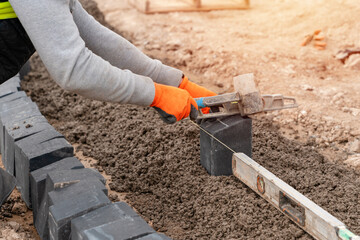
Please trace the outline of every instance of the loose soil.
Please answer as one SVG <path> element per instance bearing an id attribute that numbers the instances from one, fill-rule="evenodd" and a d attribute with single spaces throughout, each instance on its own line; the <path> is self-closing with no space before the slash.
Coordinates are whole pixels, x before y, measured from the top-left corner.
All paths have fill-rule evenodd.
<path id="1" fill-rule="evenodd" d="M 33 225 L 33 218 L 32 211 L 27 208 L 24 202 L 21 198 L 20 192 L 15 189 L 11 194 L 6 202 L 1 206 L 0 211 L 0 240 L 14 240 L 18 239 L 29 240 L 40 240 L 40 239 Z M 0 158 L 0 167 L 4 168 L 2 163 Z"/>
<path id="2" fill-rule="evenodd" d="M 185 120 L 173 125 L 167 125 L 161 122 L 155 111 L 149 108 L 92 101 L 60 89 L 50 77 L 38 57 L 34 56 L 31 61 L 33 70 L 22 84 L 22 86 L 52 124 L 73 144 L 77 144 L 76 152 L 81 151 L 84 156 L 96 159 L 95 167 L 111 176 L 110 188 L 119 193 L 158 231 L 162 232 L 175 239 L 312 239 L 304 232 L 264 200 L 234 177 L 217 177 L 209 176 L 199 163 L 200 155 L 199 129 Z M 303 130 L 308 126 L 312 126 L 317 135 L 331 132 L 327 127 L 328 122 L 322 123 L 319 112 L 313 111 L 309 114 L 298 112 L 294 115 L 289 111 L 278 116 L 269 114 L 255 117 L 253 123 L 253 159 L 262 165 L 345 223 L 354 232 L 360 235 L 360 227 L 358 219 L 360 212 L 359 196 L 360 188 L 360 180 L 359 173 L 342 162 L 349 156 L 349 151 L 341 151 L 341 145 L 355 139 L 357 135 L 349 136 L 346 141 L 334 140 L 335 146 L 318 140 Z M 234 16 L 230 11 L 225 11 L 229 17 L 220 12 L 202 13 L 188 13 L 183 16 L 177 13 L 170 14 L 166 17 L 172 20 L 180 19 L 185 23 L 172 28 L 174 40 L 176 36 L 193 23 L 189 16 L 199 19 L 206 17 L 210 21 L 217 21 L 223 17 L 228 22 Z M 215 55 L 220 64 L 201 66 L 195 72 L 199 75 L 203 74 L 213 67 L 226 76 L 230 76 L 233 61 L 229 62 L 220 59 L 229 59 L 229 51 L 208 53 L 206 47 L 197 55 L 204 60 L 199 62 L 206 64 L 206 57 Z M 312 72 L 307 74 L 307 78 L 293 84 L 301 85 L 306 83 L 312 74 L 326 78 L 335 72 L 321 71 L 316 67 L 323 66 L 326 56 L 316 53 L 309 47 L 305 51 L 312 56 L 301 60 Z M 192 60 L 183 65 L 184 61 L 178 62 L 178 53 L 185 49 L 170 53 L 165 44 L 158 50 L 154 46 L 158 42 L 150 44 L 154 50 L 147 50 L 153 55 L 167 63 L 185 69 L 188 73 L 197 67 L 190 67 Z M 124 24 L 116 27 L 116 31 L 125 36 L 140 47 L 145 47 L 139 39 L 147 35 L 147 41 L 152 41 L 154 33 L 159 33 L 158 24 L 150 31 L 144 31 L 145 24 L 138 28 L 138 36 Z M 141 15 L 133 9 L 126 7 L 119 10 L 124 12 L 123 18 L 129 18 L 129 25 L 152 17 Z M 270 67 L 277 62 L 295 61 L 290 54 L 273 52 L 275 57 L 267 56 L 267 62 Z M 93 1 L 82 1 L 89 12 L 105 25 L 104 17 Z M 231 90 L 231 86 L 225 90 L 227 82 L 210 84 L 209 76 L 204 78 L 203 84 L 218 92 Z M 263 73 L 255 68 L 255 58 L 249 61 L 248 71 L 256 70 L 256 74 L 263 77 L 269 71 L 274 70 L 276 66 L 271 67 Z M 270 86 L 275 85 L 269 74 L 267 81 L 259 82 L 261 88 L 269 90 L 279 90 Z M 297 87 L 286 89 L 287 82 L 279 79 L 280 93 L 289 94 Z M 292 83 L 296 80 L 293 67 L 289 66 L 281 76 L 282 79 L 290 74 Z M 286 1 L 278 1 L 275 10 L 280 10 L 280 5 L 291 12 L 290 3 Z M 162 21 L 158 21 L 162 28 L 167 29 L 172 27 Z M 339 139 L 355 129 L 349 129 L 339 135 Z M 338 78 L 327 80 L 328 85 L 334 85 Z M 161 19 L 164 15 L 152 15 L 153 21 Z M 334 60 L 325 63 L 340 68 Z M 263 37 L 254 33 L 252 40 Z M 266 23 L 253 18 L 254 23 Z M 295 121 L 300 113 L 302 121 Z M 314 62 L 313 69 L 306 65 Z M 348 77 L 352 74 L 349 70 L 345 70 Z M 247 64 L 245 56 L 241 64 Z M 193 28 L 202 28 L 200 23 Z M 198 29 L 199 35 L 204 36 L 202 32 Z M 286 123 L 287 118 L 294 121 Z M 238 38 L 244 37 L 238 32 Z M 353 104 L 359 106 L 356 99 Z M 141 16 L 136 21 L 135 16 Z M 312 94 L 306 90 L 305 94 Z M 349 121 L 354 120 L 349 116 Z"/>

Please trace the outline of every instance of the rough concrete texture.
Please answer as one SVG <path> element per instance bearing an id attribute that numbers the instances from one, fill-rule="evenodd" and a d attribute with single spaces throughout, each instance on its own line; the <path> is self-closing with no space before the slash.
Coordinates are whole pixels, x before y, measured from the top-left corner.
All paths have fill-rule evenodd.
<path id="1" fill-rule="evenodd" d="M 94 238 L 101 239 L 112 239 L 123 240 L 136 239 L 155 232 L 130 206 L 123 202 L 117 202 L 92 211 L 77 218 L 71 221 L 71 240 L 94 239 Z"/>
<path id="2" fill-rule="evenodd" d="M 210 175 L 218 176 L 223 175 L 232 175 L 232 157 L 233 151 L 238 152 L 242 152 L 251 158 L 252 154 L 252 120 L 248 118 L 244 118 L 238 115 L 222 118 L 209 120 L 202 123 L 201 126 L 205 131 L 200 131 L 200 161 L 203 167 L 207 170 Z M 223 144 L 226 144 L 226 148 Z"/>
<path id="3" fill-rule="evenodd" d="M 200 165 L 199 129 L 185 121 L 172 125 L 165 125 L 153 110 L 147 108 L 105 103 L 87 100 L 76 95 L 62 90 L 56 86 L 36 56 L 32 61 L 32 71 L 22 85 L 52 124 L 72 143 L 80 143 L 85 155 L 93 157 L 99 161 L 98 169 L 103 169 L 112 176 L 111 188 L 119 192 L 126 193 L 126 199 L 147 221 L 151 221 L 154 228 L 174 239 L 309 239 L 312 238 L 234 177 L 210 177 Z M 302 144 L 283 138 L 277 128 L 265 118 L 253 122 L 253 159 L 258 162 L 345 223 L 353 232 L 360 234 L 359 218 L 360 214 L 359 196 L 360 184 L 359 174 L 339 163 L 331 163 L 314 149 L 314 143 Z M 101 20 L 102 16 L 91 2 L 86 2 L 86 6 L 94 16 Z"/>
<path id="4" fill-rule="evenodd" d="M 36 222 L 37 214 L 42 200 L 44 196 L 45 189 L 46 179 L 48 173 L 54 171 L 74 169 L 80 169 L 84 167 L 78 159 L 74 157 L 66 158 L 56 162 L 34 171 L 30 173 L 30 178 L 31 196 L 33 211 L 34 223 Z"/>

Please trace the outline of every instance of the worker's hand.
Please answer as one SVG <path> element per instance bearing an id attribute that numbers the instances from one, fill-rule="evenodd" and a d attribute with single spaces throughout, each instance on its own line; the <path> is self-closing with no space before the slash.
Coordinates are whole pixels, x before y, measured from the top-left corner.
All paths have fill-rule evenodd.
<path id="1" fill-rule="evenodd" d="M 193 98 L 208 97 L 217 95 L 217 94 L 211 91 L 192 82 L 185 76 L 184 76 L 182 81 L 180 85 L 179 84 L 179 88 L 186 90 Z M 209 113 L 210 109 L 209 107 L 201 109 L 204 114 L 205 114 Z"/>
<path id="2" fill-rule="evenodd" d="M 162 120 L 166 123 L 171 124 L 182 119 L 186 118 L 190 115 L 190 119 L 195 120 L 198 114 L 198 107 L 194 99 L 190 95 L 187 91 L 174 87 L 155 83 L 155 97 L 151 106 L 155 108 L 160 115 Z"/>

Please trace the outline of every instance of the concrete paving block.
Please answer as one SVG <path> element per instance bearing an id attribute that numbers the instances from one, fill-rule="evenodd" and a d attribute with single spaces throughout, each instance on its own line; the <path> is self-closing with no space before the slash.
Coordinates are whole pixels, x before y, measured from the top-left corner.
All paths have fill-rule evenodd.
<path id="1" fill-rule="evenodd" d="M 37 105 L 31 101 L 32 100 L 27 97 L 23 97 L 25 98 L 19 98 L 9 102 L 6 102 L 0 103 L 0 123 L 1 131 L 3 131 L 2 129 L 6 122 L 11 122 L 11 121 L 24 119 L 37 115 L 41 115 Z"/>
<path id="2" fill-rule="evenodd" d="M 102 176 L 98 170 L 91 168 L 84 168 L 82 169 L 65 170 L 50 172 L 48 173 L 46 181 L 46 192 L 48 192 L 52 191 L 57 188 L 68 184 L 69 183 L 73 182 L 77 182 L 81 180 L 93 179 L 94 177 L 100 179 L 98 180 L 104 184 L 106 183 L 106 179 Z"/>
<path id="3" fill-rule="evenodd" d="M 31 172 L 30 175 L 31 203 L 32 202 L 33 214 L 34 224 L 36 221 L 37 215 L 39 208 L 44 196 L 45 190 L 45 186 L 47 174 L 53 171 L 67 170 L 84 168 L 83 164 L 75 157 L 68 157 L 70 158 L 65 158 L 57 162 L 51 164 L 44 167 Z"/>
<path id="4" fill-rule="evenodd" d="M 1 151 L 3 151 L 4 134 L 5 128 L 4 130 L 4 125 L 8 122 L 25 119 L 29 117 L 37 115 L 41 115 L 41 114 L 36 104 L 32 102 L 29 98 L 20 98 L 13 101 L 9 102 L 0 103 L 0 137 Z"/>
<path id="5" fill-rule="evenodd" d="M 52 171 L 47 174 L 45 187 L 45 191 L 40 205 L 38 209 L 36 218 L 34 223 L 39 235 L 43 239 L 49 239 L 48 220 L 49 206 L 48 193 L 56 189 L 61 188 L 77 183 L 81 181 L 91 181 L 95 179 L 99 180 L 101 184 L 105 185 L 106 181 L 104 177 L 95 169 L 89 168 L 85 168 L 81 169 L 64 170 L 56 171 Z"/>
<path id="6" fill-rule="evenodd" d="M 3 149 L 2 152 L 2 159 L 7 171 L 11 174 L 15 176 L 14 160 L 15 158 L 15 142 L 29 136 L 42 131 L 49 129 L 54 129 L 47 121 L 45 117 L 41 116 L 35 116 L 24 120 L 16 120 L 13 122 L 6 123 L 4 127 L 5 128 L 4 135 L 4 144 L 2 144 Z"/>
<path id="7" fill-rule="evenodd" d="M 0 170 L 0 206 L 6 201 L 9 195 L 10 195 L 14 188 L 16 183 L 15 177 L 8 173 L 4 170 L 1 167 Z"/>
<path id="8" fill-rule="evenodd" d="M 32 135 L 15 142 L 15 171 L 17 182 L 17 186 L 22 196 L 22 198 L 29 208 L 31 208 L 30 187 L 29 179 L 30 172 L 46 166 L 67 157 L 73 157 L 73 147 L 64 139 L 62 135 L 54 130 L 47 130 Z"/>
<path id="9" fill-rule="evenodd" d="M 81 216 L 71 221 L 71 240 L 99 239 L 110 240 L 110 239 L 125 240 L 136 239 L 156 232 L 129 206 L 123 202 L 118 202 L 97 209 Z"/>
<path id="10" fill-rule="evenodd" d="M 37 105 L 31 101 L 31 99 L 27 97 L 21 97 L 23 98 L 18 98 L 11 101 L 6 101 L 0 102 L 0 123 L 3 123 L 4 119 L 11 119 L 12 115 L 15 114 L 20 111 L 31 108 L 37 108 Z M 10 97 L 12 95 L 7 95 L 6 98 Z"/>
<path id="11" fill-rule="evenodd" d="M 157 233 L 152 233 L 154 234 L 150 234 L 143 237 L 137 238 L 135 239 L 138 240 L 170 240 L 172 239 L 163 234 Z"/>
<path id="12" fill-rule="evenodd" d="M 37 109 L 32 108 L 28 109 L 24 112 L 19 112 L 15 114 L 11 115 L 11 117 L 9 118 L 4 119 L 4 117 L 2 120 L 4 120 L 4 124 L 3 125 L 1 120 L 0 118 L 0 146 L 1 154 L 4 154 L 5 150 L 5 127 L 7 123 L 14 121 L 19 121 L 35 116 L 41 116 L 41 114 L 39 110 Z M 4 165 L 6 169 L 9 173 L 14 174 L 13 165 L 8 166 L 6 161 L 4 161 Z"/>
<path id="13" fill-rule="evenodd" d="M 111 202 L 101 189 L 97 189 L 99 190 L 86 191 L 82 194 L 74 195 L 70 199 L 69 197 L 65 200 L 57 203 L 49 207 L 49 217 L 48 221 L 49 229 L 49 233 L 50 239 L 58 240 L 69 239 L 71 232 L 71 220 L 82 215 L 92 211 L 103 206 L 110 204 Z M 68 187 L 61 189 L 55 191 L 61 192 L 65 192 L 70 188 L 78 184 L 75 184 Z M 58 195 L 61 196 L 61 194 Z"/>
<path id="14" fill-rule="evenodd" d="M 252 153 L 252 120 L 249 118 L 244 118 L 239 115 L 234 115 L 226 118 L 206 121 L 201 124 L 202 128 L 225 144 L 236 152 L 242 152 L 250 157 Z M 200 160 L 203 167 L 212 175 L 218 176 L 221 175 L 232 175 L 232 158 L 233 152 L 203 131 L 200 131 Z"/>
<path id="15" fill-rule="evenodd" d="M 0 91 L 0 98 L 7 96 L 18 91 L 18 88 L 14 87 L 3 87 Z"/>
<path id="16" fill-rule="evenodd" d="M 37 145 L 53 139 L 62 138 L 64 138 L 64 136 L 52 127 L 52 128 L 44 130 L 34 134 L 28 136 L 28 137 L 21 139 L 20 139 L 17 141 L 18 145 L 22 147 L 25 151 L 27 151 L 32 148 L 33 148 L 34 145 Z"/>
<path id="17" fill-rule="evenodd" d="M 68 200 L 69 198 L 73 198 L 73 196 L 80 195 L 84 194 L 88 192 L 95 192 L 99 190 L 103 191 L 106 196 L 108 195 L 108 191 L 106 187 L 97 177 L 92 177 L 94 178 L 89 178 L 85 180 L 79 180 L 78 182 L 68 185 L 64 185 L 60 187 L 55 188 L 53 191 L 49 192 L 47 198 L 47 202 L 49 207 L 53 205 L 55 205 Z"/>
<path id="18" fill-rule="evenodd" d="M 22 119 L 18 119 L 16 118 L 11 121 L 11 120 L 4 123 L 4 127 L 5 131 L 10 136 L 16 141 L 39 132 L 43 130 L 50 129 L 54 130 L 54 128 L 50 125 L 45 117 L 41 115 L 37 115 L 35 111 L 35 115 L 29 116 L 26 118 Z"/>
<path id="19" fill-rule="evenodd" d="M 20 87 L 20 81 L 21 83 L 20 76 L 21 75 L 17 74 L 15 76 L 9 79 L 0 85 L 0 87 L 3 86 L 13 85 L 17 87 Z"/>
<path id="20" fill-rule="evenodd" d="M 23 91 L 18 91 L 2 97 L 0 97 L 0 103 L 10 102 L 21 98 L 26 98 L 27 96 L 25 92 Z"/>
<path id="21" fill-rule="evenodd" d="M 78 233 L 89 229 L 111 222 L 115 221 L 122 217 L 126 216 L 133 217 L 137 217 L 139 216 L 127 203 L 123 202 L 116 202 L 93 211 L 89 213 L 72 220 L 72 229 L 76 229 Z M 72 236 L 74 237 L 74 233 Z M 76 238 L 71 238 L 74 239 Z"/>
<path id="22" fill-rule="evenodd" d="M 11 78 L 0 85 L 0 97 L 5 96 L 12 93 L 16 92 L 20 90 L 20 80 L 19 75 L 17 75 L 12 78 Z"/>
<path id="23" fill-rule="evenodd" d="M 7 123 L 17 121 L 23 120 L 34 116 L 40 116 L 42 115 L 38 108 L 36 104 L 32 102 L 29 102 L 22 105 L 19 105 L 15 107 L 2 112 L 0 112 L 0 126 L 3 128 Z M 17 101 L 22 100 L 25 98 L 21 98 L 11 102 L 6 102 L 8 103 L 19 102 Z"/>
<path id="24" fill-rule="evenodd" d="M 20 87 L 20 79 L 18 74 L 13 77 L 4 82 L 0 85 L 0 90 L 6 87 L 11 86 Z"/>
<path id="25" fill-rule="evenodd" d="M 20 91 L 19 92 L 11 93 L 10 94 L 3 97 L 0 97 L 0 107 L 1 105 L 1 104 L 9 102 L 18 100 L 22 98 L 27 98 L 26 94 L 24 93 L 26 92 Z"/>
<path id="26" fill-rule="evenodd" d="M 23 98 L 19 98 L 12 101 L 8 101 L 0 102 L 0 113 L 2 113 L 9 110 L 13 108 L 17 108 L 17 107 L 31 103 L 33 103 L 30 98 L 26 97 L 21 97 Z M 10 97 L 10 95 L 5 95 L 7 96 L 3 96 L 3 98 L 8 97 Z"/>

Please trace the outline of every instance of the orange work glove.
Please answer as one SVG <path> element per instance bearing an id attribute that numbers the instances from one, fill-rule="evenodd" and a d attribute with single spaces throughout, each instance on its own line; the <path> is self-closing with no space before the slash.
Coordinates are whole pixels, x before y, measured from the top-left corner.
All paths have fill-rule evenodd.
<path id="1" fill-rule="evenodd" d="M 182 119 L 186 118 L 190 115 L 190 119 L 195 120 L 198 114 L 198 108 L 196 103 L 194 99 L 190 95 L 187 91 L 174 87 L 155 83 L 155 97 L 152 104 L 150 106 L 154 108 L 159 113 L 161 118 L 165 123 L 172 124 Z"/>
<path id="2" fill-rule="evenodd" d="M 178 88 L 180 88 L 185 90 L 194 98 L 206 97 L 213 96 L 217 95 L 217 94 L 211 91 L 192 82 L 185 76 L 184 76 L 182 81 Z M 209 113 L 210 109 L 209 107 L 201 109 L 204 114 L 205 114 Z"/>

